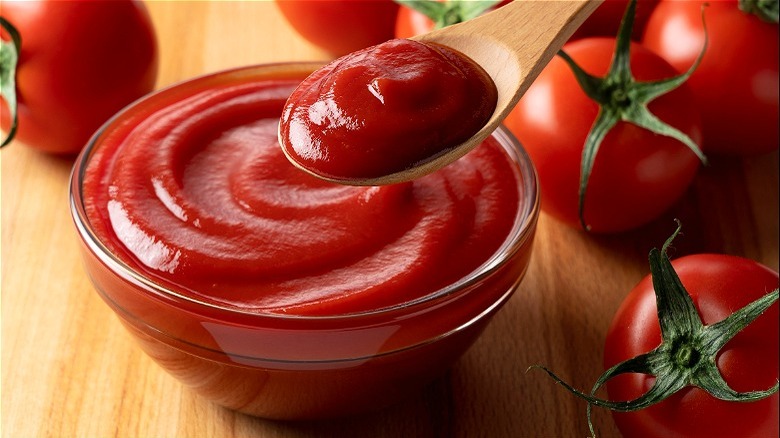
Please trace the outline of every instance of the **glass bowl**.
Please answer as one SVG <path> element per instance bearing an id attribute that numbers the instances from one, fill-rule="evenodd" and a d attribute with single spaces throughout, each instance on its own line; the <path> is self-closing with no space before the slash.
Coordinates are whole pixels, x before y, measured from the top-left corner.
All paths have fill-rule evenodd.
<path id="1" fill-rule="evenodd" d="M 498 250 L 470 274 L 434 292 L 400 304 L 354 313 L 320 316 L 288 315 L 247 311 L 195 298 L 162 284 L 129 264 L 101 238 L 88 214 L 84 186 L 85 175 L 106 140 L 147 117 L 150 111 L 192 93 L 206 91 L 218 84 L 281 77 L 304 77 L 320 64 L 269 64 L 229 70 L 189 80 L 149 95 L 119 113 L 102 127 L 76 160 L 70 184 L 70 207 L 81 245 L 85 269 L 96 290 L 143 349 L 159 365 L 197 393 L 218 404 L 247 414 L 274 419 L 309 419 L 339 416 L 379 409 L 423 388 L 456 361 L 474 342 L 499 308 L 510 298 L 524 276 L 529 261 L 539 209 L 539 193 L 535 169 L 519 142 L 502 128 L 492 134 L 511 159 L 518 176 L 520 205 L 508 236 Z"/>

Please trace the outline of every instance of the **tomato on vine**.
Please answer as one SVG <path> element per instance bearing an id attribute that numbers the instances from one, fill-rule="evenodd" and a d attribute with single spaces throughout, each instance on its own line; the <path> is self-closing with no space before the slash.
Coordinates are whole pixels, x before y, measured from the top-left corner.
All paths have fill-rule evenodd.
<path id="1" fill-rule="evenodd" d="M 526 148 L 538 170 L 542 195 L 542 210 L 569 225 L 597 232 L 620 232 L 646 224 L 671 207 L 686 191 L 705 157 L 699 146 L 701 127 L 699 115 L 691 94 L 684 83 L 695 67 L 681 75 L 662 58 L 640 45 L 629 41 L 636 2 L 632 1 L 627 9 L 618 38 L 589 38 L 567 43 L 557 57 L 548 64 L 506 119 L 505 124 Z"/>
<path id="2" fill-rule="evenodd" d="M 638 283 L 625 299 L 616 313 L 606 336 L 604 361 L 606 369 L 588 394 L 574 389 L 546 368 L 539 366 L 564 387 L 588 402 L 587 416 L 591 434 L 595 435 L 590 419 L 592 405 L 611 409 L 618 428 L 624 436 L 633 438 L 668 437 L 763 437 L 778 436 L 778 382 L 779 352 L 778 273 L 752 260 L 733 256 L 713 254 L 697 254 L 670 261 L 667 251 L 680 230 L 680 226 L 659 250 L 652 250 L 649 257 L 651 274 Z M 599 398 L 594 395 L 606 383 L 609 400 Z"/>

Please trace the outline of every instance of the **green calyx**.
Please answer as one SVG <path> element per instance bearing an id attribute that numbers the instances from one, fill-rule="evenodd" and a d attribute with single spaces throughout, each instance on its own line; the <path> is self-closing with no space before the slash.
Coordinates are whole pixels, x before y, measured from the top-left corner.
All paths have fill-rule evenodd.
<path id="1" fill-rule="evenodd" d="M 620 121 L 631 123 L 657 134 L 673 138 L 684 144 L 706 164 L 706 158 L 698 145 L 686 134 L 662 121 L 648 110 L 647 105 L 655 99 L 674 90 L 685 82 L 699 65 L 707 47 L 706 30 L 704 46 L 698 58 L 688 71 L 678 76 L 651 82 L 639 82 L 634 79 L 630 66 L 630 45 L 636 5 L 636 0 L 632 0 L 627 8 L 617 36 L 615 53 L 608 73 L 605 77 L 596 77 L 584 71 L 568 54 L 561 50 L 558 54 L 570 67 L 584 92 L 599 105 L 598 115 L 586 139 L 583 149 L 580 172 L 578 212 L 581 225 L 586 230 L 590 229 L 584 219 L 584 209 L 587 187 L 595 160 L 602 142 L 611 129 Z"/>
<path id="2" fill-rule="evenodd" d="M 11 115 L 12 123 L 8 133 L 6 137 L 0 145 L 2 147 L 8 144 L 16 134 L 18 123 L 16 93 L 16 69 L 19 55 L 21 48 L 21 38 L 19 32 L 5 19 L 0 16 L 0 25 L 11 36 L 11 41 L 0 40 L 0 95 L 5 99 Z"/>
<path id="3" fill-rule="evenodd" d="M 765 22 L 777 24 L 780 19 L 780 1 L 776 0 L 739 0 L 738 5 L 740 10 L 746 13 L 755 15 Z"/>
<path id="4" fill-rule="evenodd" d="M 459 23 L 476 17 L 497 4 L 500 0 L 450 0 L 444 1 L 422 0 L 394 0 L 399 4 L 415 10 L 429 17 L 435 24 L 436 29 Z"/>
<path id="5" fill-rule="evenodd" d="M 695 386 L 722 400 L 738 402 L 756 401 L 770 396 L 778 391 L 778 383 L 769 389 L 746 392 L 739 392 L 732 389 L 724 379 L 716 363 L 717 354 L 732 338 L 751 323 L 778 300 L 779 290 L 776 289 L 733 313 L 722 321 L 709 325 L 704 325 L 690 296 L 683 286 L 667 255 L 667 249 L 680 231 L 679 221 L 678 227 L 672 236 L 666 241 L 661 250 L 653 249 L 649 254 L 650 268 L 656 297 L 658 316 L 661 330 L 662 342 L 656 349 L 613 366 L 602 374 L 588 394 L 573 388 L 547 368 L 539 365 L 531 367 L 541 369 L 569 391 L 588 402 L 587 415 L 591 436 L 595 436 L 591 418 L 591 409 L 593 405 L 621 412 L 636 411 L 658 403 L 686 387 Z M 655 383 L 646 393 L 636 399 L 628 401 L 611 401 L 595 397 L 595 393 L 611 378 L 624 373 L 641 373 L 655 376 Z"/>

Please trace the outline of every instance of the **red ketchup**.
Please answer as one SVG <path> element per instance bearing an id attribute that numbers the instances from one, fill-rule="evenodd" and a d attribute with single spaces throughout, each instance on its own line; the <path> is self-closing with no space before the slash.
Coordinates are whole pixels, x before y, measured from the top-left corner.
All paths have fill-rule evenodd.
<path id="1" fill-rule="evenodd" d="M 346 186 L 329 183 L 299 170 L 285 158 L 277 142 L 277 126 L 286 100 L 301 80 L 314 70 L 290 71 L 282 64 L 235 70 L 192 80 L 154 94 L 122 112 L 103 128 L 75 166 L 72 190 L 74 218 L 83 243 L 85 266 L 98 291 L 144 348 L 161 366 L 203 395 L 227 407 L 270 418 L 316 418 L 371 409 L 393 401 L 435 377 L 470 345 L 495 311 L 510 295 L 527 267 L 537 208 L 533 171 L 522 170 L 512 143 L 494 136 L 450 166 L 412 182 L 380 187 Z"/>
<path id="2" fill-rule="evenodd" d="M 332 62 L 305 79 L 289 98 L 282 114 L 279 137 L 286 154 L 297 165 L 316 175 L 335 180 L 371 179 L 394 174 L 436 158 L 469 138 L 483 127 L 492 115 L 497 102 L 497 90 L 492 80 L 482 68 L 463 54 L 445 46 L 402 39 L 396 39 L 346 55 Z"/>

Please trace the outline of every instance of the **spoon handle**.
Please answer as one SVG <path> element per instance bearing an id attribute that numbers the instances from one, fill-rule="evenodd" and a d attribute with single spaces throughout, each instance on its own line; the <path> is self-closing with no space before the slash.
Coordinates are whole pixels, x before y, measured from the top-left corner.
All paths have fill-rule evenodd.
<path id="1" fill-rule="evenodd" d="M 517 0 L 482 16 L 445 28 L 433 31 L 415 38 L 421 41 L 430 41 L 453 47 L 470 57 L 483 67 L 493 79 L 499 89 L 499 95 L 510 101 L 498 103 L 497 108 L 507 107 L 511 109 L 541 71 L 574 32 L 603 0 Z"/>

